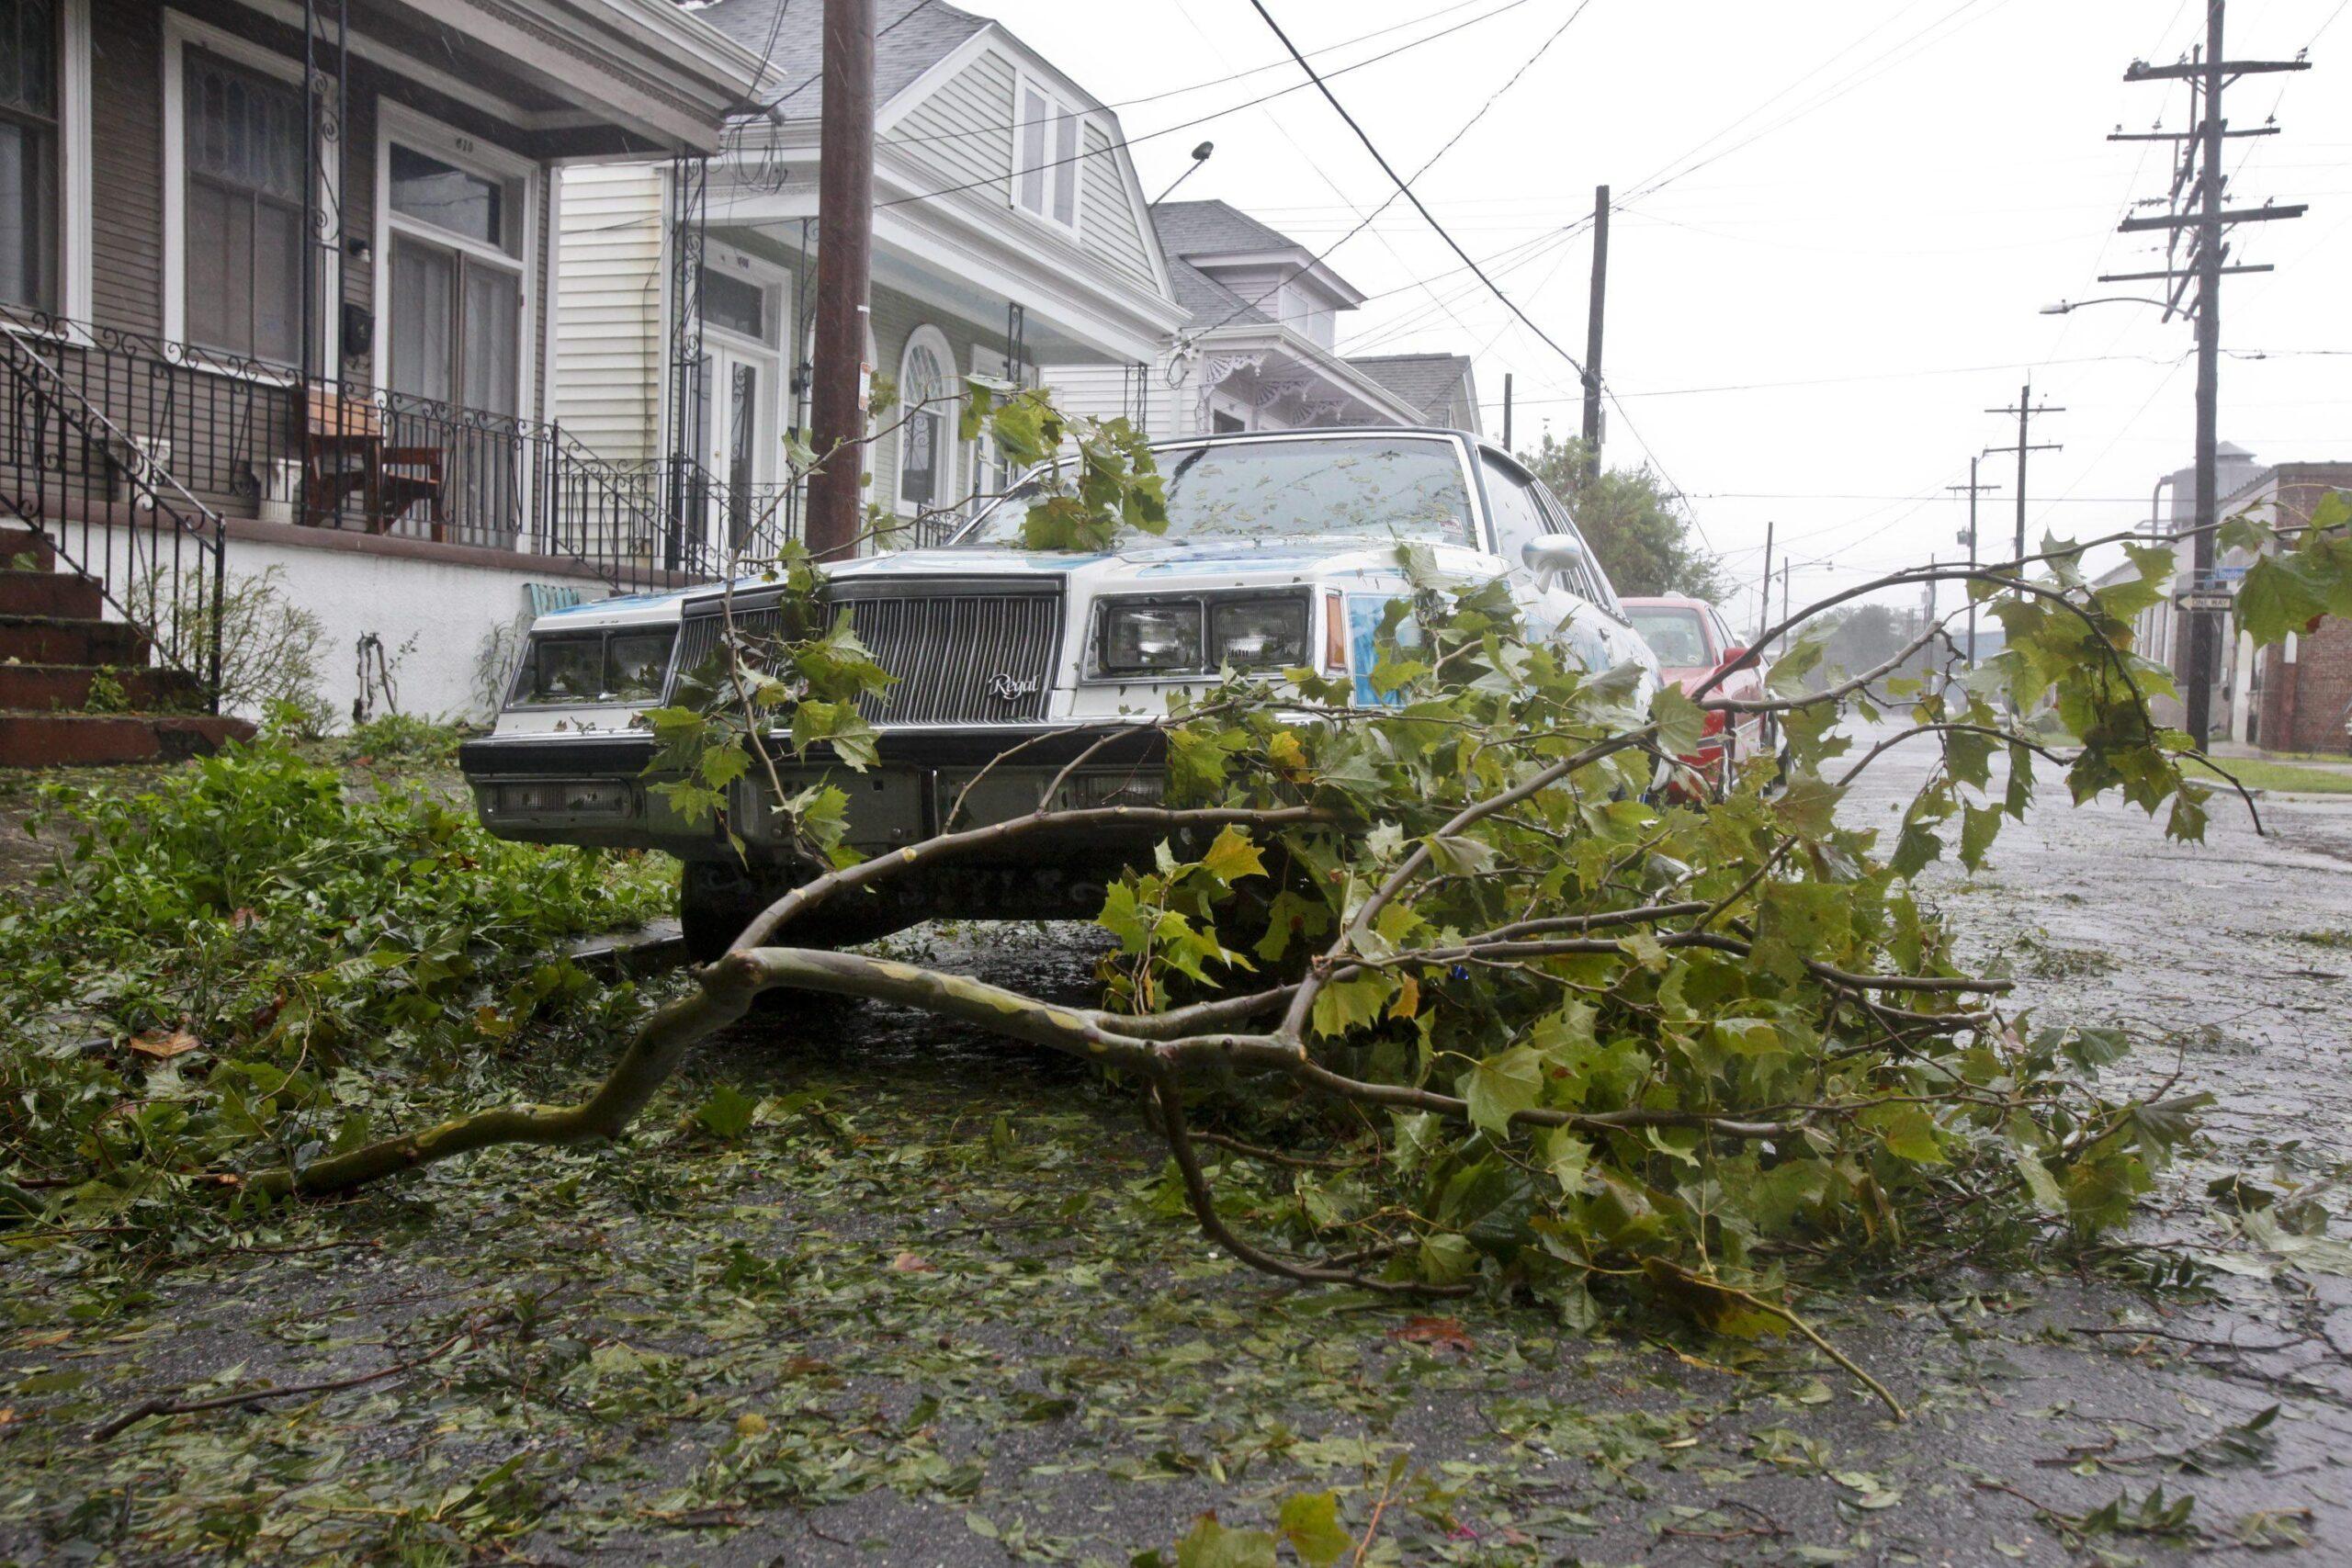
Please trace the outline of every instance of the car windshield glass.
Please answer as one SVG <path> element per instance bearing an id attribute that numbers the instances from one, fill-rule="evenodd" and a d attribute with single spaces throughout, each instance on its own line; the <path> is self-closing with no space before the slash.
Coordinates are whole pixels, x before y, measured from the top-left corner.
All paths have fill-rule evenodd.
<path id="1" fill-rule="evenodd" d="M 1367 437 L 1219 443 L 1155 452 L 1170 517 L 1161 541 L 1176 543 L 1329 537 L 1464 545 L 1472 543 L 1471 508 L 1455 445 L 1441 439 Z M 1041 491 L 1026 483 L 1003 497 L 955 542 L 964 546 L 1019 546 L 1024 516 Z M 1119 536 L 1123 542 L 1152 542 L 1152 536 L 1128 528 Z"/>
<path id="2" fill-rule="evenodd" d="M 1661 666 L 1683 668 L 1702 667 L 1710 663 L 1698 612 L 1691 609 L 1628 606 L 1626 614 L 1657 656 Z"/>

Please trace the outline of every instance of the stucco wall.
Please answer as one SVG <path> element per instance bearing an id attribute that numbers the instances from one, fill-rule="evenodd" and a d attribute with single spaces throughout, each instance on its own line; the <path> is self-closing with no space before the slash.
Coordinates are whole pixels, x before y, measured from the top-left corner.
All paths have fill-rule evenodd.
<path id="1" fill-rule="evenodd" d="M 421 718 L 482 718 L 488 713 L 481 694 L 483 654 L 503 633 L 502 655 L 509 655 L 530 615 L 531 584 L 577 591 L 590 602 L 608 596 L 609 587 L 560 559 L 334 535 L 232 519 L 225 559 L 230 586 L 277 570 L 277 584 L 288 602 L 317 617 L 324 636 L 318 653 L 319 693 L 340 728 L 348 725 L 359 689 L 357 643 L 371 632 L 380 640 L 401 713 Z M 103 558 L 105 528 L 93 529 L 92 559 Z M 372 694 L 375 714 L 386 711 L 379 689 Z M 121 618 L 110 605 L 106 618 Z"/>

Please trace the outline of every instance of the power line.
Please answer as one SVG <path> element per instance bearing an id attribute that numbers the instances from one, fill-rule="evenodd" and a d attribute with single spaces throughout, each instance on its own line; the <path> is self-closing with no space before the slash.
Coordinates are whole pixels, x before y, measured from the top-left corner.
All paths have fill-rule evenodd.
<path id="1" fill-rule="evenodd" d="M 1253 6 L 1321 93 L 1405 197 L 1454 254 L 1526 327 L 1576 369 L 1580 377 L 1584 374 L 1583 365 L 1548 335 L 1495 283 L 1428 209 L 1408 181 L 1400 175 L 1272 16 L 1263 0 L 1250 0 Z M 1576 15 L 1580 15 L 1590 0 L 1580 0 Z"/>
<path id="2" fill-rule="evenodd" d="M 1591 0 L 1580 1 L 1563 22 L 1478 108 L 1416 172 L 1416 179 L 1425 175 L 1473 130 L 1496 105 L 1556 42 L 1584 12 Z M 1312 265 L 1318 265 L 1373 223 L 1396 198 L 1393 193 L 1369 214 L 1359 213 L 1359 221 L 1338 239 L 1315 255 Z M 1226 324 L 1246 310 L 1255 310 L 1283 286 L 1278 281 L 1256 298 L 1239 304 L 1218 321 L 1202 333 L 1186 333 L 1188 340 L 1196 341 L 1198 337 Z M 1430 288 L 1431 301 L 1465 332 L 1469 331 L 1452 312 L 1451 306 L 1429 286 L 1435 280 L 1421 279 L 1419 286 Z M 1347 199 L 1337 185 L 1316 165 L 1317 173 L 1343 200 Z M 1298 145 L 1278 120 L 1274 120 L 1275 127 L 1296 149 Z M 1389 253 L 1395 257 L 1395 249 L 1391 244 Z M 1302 158 L 1306 156 L 1304 149 L 1299 148 Z M 1188 10 L 1185 17 L 1192 20 Z"/>
<path id="3" fill-rule="evenodd" d="M 1189 130 L 1305 89 L 1309 82 L 1286 85 L 1246 101 L 1152 130 L 1108 141 L 1105 145 L 1024 167 L 1016 173 L 1050 168 L 1105 155 L 1139 143 Z M 1527 4 L 1530 0 L 1508 0 L 1504 6 L 1331 72 L 1333 77 L 1358 71 L 1435 41 Z M 876 203 L 877 208 L 905 205 L 972 189 L 1004 186 L 1007 176 L 994 175 Z M 1308 67 L 1313 85 L 1322 85 L 1322 79 Z"/>
<path id="4" fill-rule="evenodd" d="M 1287 67 L 1292 63 L 1286 59 L 1237 70 L 1180 86 L 1128 98 L 1101 102 L 1092 107 L 1049 117 L 1046 124 L 1064 118 L 1081 118 L 1099 112 L 1115 111 L 1190 95 Z M 1458 12 L 1485 0 L 1455 0 L 1456 3 L 1309 51 L 1317 57 L 1331 54 Z M 949 130 L 881 138 L 876 145 L 896 146 L 1001 136 L 1019 129 L 1015 123 L 999 122 Z M 1510 0 L 1502 6 L 1462 24 L 1466 27 L 1517 8 L 1530 0 Z M 801 125 L 812 122 L 809 118 L 786 122 Z M 1429 36 L 1443 37 L 1453 28 Z"/>

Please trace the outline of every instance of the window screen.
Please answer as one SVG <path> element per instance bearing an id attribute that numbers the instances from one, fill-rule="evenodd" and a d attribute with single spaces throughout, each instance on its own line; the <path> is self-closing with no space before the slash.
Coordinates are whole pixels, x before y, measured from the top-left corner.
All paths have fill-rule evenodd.
<path id="1" fill-rule="evenodd" d="M 58 128 L 58 34 L 55 8 L 44 0 L 0 0 L 0 302 L 47 310 L 56 309 L 54 283 L 59 246 L 57 207 Z"/>
<path id="2" fill-rule="evenodd" d="M 198 49 L 186 53 L 186 291 L 188 336 L 202 346 L 282 364 L 291 364 L 300 352 L 302 190 L 305 167 L 302 95 L 290 85 L 257 74 Z"/>

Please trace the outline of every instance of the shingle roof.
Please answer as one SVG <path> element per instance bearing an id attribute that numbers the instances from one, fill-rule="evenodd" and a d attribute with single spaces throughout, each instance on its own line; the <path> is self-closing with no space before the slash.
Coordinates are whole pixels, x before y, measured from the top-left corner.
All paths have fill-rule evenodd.
<path id="1" fill-rule="evenodd" d="M 1396 393 L 1427 418 L 1435 419 L 1443 414 L 1445 403 L 1462 385 L 1471 367 L 1471 360 L 1464 355 L 1438 353 L 1348 357 L 1347 363 Z"/>
<path id="2" fill-rule="evenodd" d="M 766 50 L 768 65 L 760 79 L 763 102 L 778 103 L 794 120 L 816 118 L 821 107 L 821 0 L 718 0 L 695 11 L 697 17 L 755 53 Z M 885 105 L 930 68 L 989 23 L 937 0 L 876 0 L 876 105 Z"/>
<path id="3" fill-rule="evenodd" d="M 1150 209 L 1166 251 L 1170 257 L 1301 248 L 1299 243 L 1220 200 L 1161 202 Z"/>

